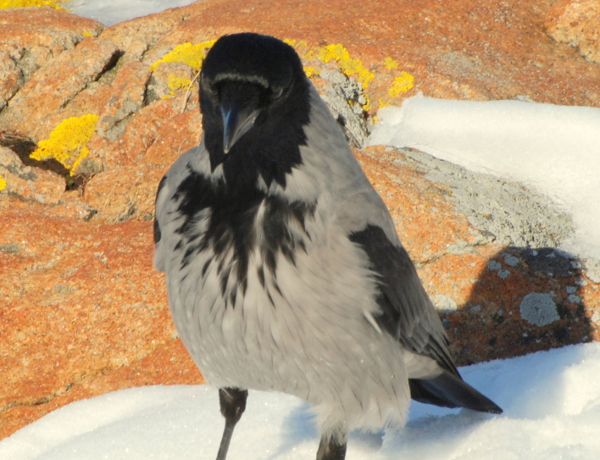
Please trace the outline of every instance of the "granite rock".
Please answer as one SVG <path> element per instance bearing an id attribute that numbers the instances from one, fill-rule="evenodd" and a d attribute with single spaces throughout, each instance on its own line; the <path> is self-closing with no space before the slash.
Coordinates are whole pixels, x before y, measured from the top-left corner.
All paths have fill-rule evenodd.
<path id="1" fill-rule="evenodd" d="M 600 63 L 600 0 L 560 0 L 554 4 L 547 14 L 544 24 L 548 33 L 558 42 L 567 44 L 576 47 L 583 56 L 590 61 Z"/>

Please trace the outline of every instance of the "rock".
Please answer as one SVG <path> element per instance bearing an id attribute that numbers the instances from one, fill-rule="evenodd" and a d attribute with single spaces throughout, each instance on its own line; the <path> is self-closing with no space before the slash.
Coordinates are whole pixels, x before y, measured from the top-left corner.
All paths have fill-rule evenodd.
<path id="1" fill-rule="evenodd" d="M 62 199 L 66 186 L 64 178 L 52 172 L 29 166 L 24 166 L 18 155 L 8 148 L 0 146 L 0 175 L 6 183 L 6 187 L 0 191 L 0 199 L 2 199 L 2 195 L 13 195 L 24 201 L 35 201 L 43 204 L 52 205 L 58 204 Z"/>
<path id="2" fill-rule="evenodd" d="M 571 218 L 555 203 L 550 198 L 540 195 L 518 183 L 503 178 L 472 172 L 461 166 L 455 165 L 414 149 L 401 149 L 404 155 L 395 160 L 396 162 L 409 161 L 420 163 L 427 178 L 437 184 L 448 187 L 452 191 L 450 199 L 458 211 L 465 214 L 472 225 L 480 230 L 486 240 L 506 245 L 521 247 L 537 247 L 556 246 L 574 232 L 574 225 Z"/>
<path id="3" fill-rule="evenodd" d="M 288 0 L 247 0 L 242 7 L 231 0 L 208 0 L 105 28 L 97 22 L 47 8 L 0 11 L 0 188 L 0 297 L 0 371 L 7 383 L 0 391 L 0 438 L 68 402 L 136 385 L 202 382 L 202 378 L 182 346 L 169 317 L 163 276 L 153 270 L 152 217 L 155 191 L 162 174 L 181 154 L 198 144 L 201 133 L 196 69 L 178 60 L 152 66 L 179 45 L 207 43 L 225 33 L 250 30 L 287 38 L 298 51 L 317 88 L 329 101 L 356 146 L 361 146 L 378 108 L 421 92 L 429 96 L 478 100 L 524 98 L 542 102 L 599 106 L 598 65 L 586 60 L 567 44 L 557 43 L 540 28 L 545 19 L 549 34 L 552 27 L 577 35 L 577 47 L 593 36 L 593 22 L 575 14 L 580 2 L 461 0 L 450 8 L 434 3 L 383 0 L 369 3 L 316 0 L 310 4 Z M 424 286 L 438 307 L 459 365 L 513 356 L 564 345 L 600 339 L 600 278 L 597 260 L 580 262 L 554 248 L 571 232 L 570 220 L 543 197 L 536 197 L 518 185 L 483 178 L 415 151 L 373 147 L 355 150 L 356 157 L 389 208 L 402 241 L 415 262 Z M 90 152 L 76 168 L 31 160 L 29 156 L 66 118 L 98 116 L 95 132 L 85 146 Z M 482 213 L 482 202 L 491 208 Z"/>
<path id="4" fill-rule="evenodd" d="M 154 204 L 157 185 L 166 171 L 166 167 L 147 166 L 135 166 L 121 167 L 100 173 L 91 179 L 86 185 L 85 202 L 97 213 L 99 218 L 109 223 L 123 222 L 131 219 L 142 220 L 152 220 L 154 215 Z"/>
<path id="5" fill-rule="evenodd" d="M 152 81 L 148 88 L 149 96 L 149 100 L 156 100 L 165 99 L 170 97 L 174 97 L 179 90 L 186 90 L 185 85 L 187 83 L 191 84 L 194 77 L 193 69 L 189 65 L 179 62 L 168 62 L 160 65 L 152 74 Z M 197 90 L 195 86 L 191 88 L 196 89 Z"/>
<path id="6" fill-rule="evenodd" d="M 148 67 L 137 61 L 131 61 L 123 64 L 118 71 L 110 85 L 111 92 L 106 105 L 100 114 L 100 121 L 97 127 L 97 131 L 99 135 L 105 137 L 110 141 L 114 141 L 123 133 L 126 124 L 125 120 L 141 109 L 145 106 L 146 87 L 151 74 Z"/>
<path id="7" fill-rule="evenodd" d="M 576 47 L 583 56 L 590 61 L 600 64 L 600 0 L 560 0 L 554 4 L 547 14 L 544 22 L 547 32 L 558 42 L 567 44 Z"/>
<path id="8" fill-rule="evenodd" d="M 83 18 L 70 14 L 65 11 L 49 8 L 14 8 L 0 11 L 0 34 L 3 38 L 3 44 L 8 44 L 28 50 L 28 56 L 21 56 L 20 59 L 28 59 L 30 63 L 35 65 L 28 68 L 27 74 L 45 64 L 48 56 L 55 57 L 64 51 L 72 49 L 87 36 L 98 36 L 104 28 L 102 24 L 91 19 Z M 42 52 L 42 48 L 47 50 L 48 54 Z"/>
<path id="9" fill-rule="evenodd" d="M 101 38 L 114 42 L 118 48 L 124 52 L 124 58 L 129 59 L 140 60 L 149 49 L 155 47 L 156 43 L 165 35 L 171 33 L 173 28 L 183 21 L 187 19 L 187 13 L 184 9 L 178 8 L 165 11 L 164 13 L 150 15 L 140 18 L 116 24 L 110 28 L 106 28 L 102 33 Z"/>
<path id="10" fill-rule="evenodd" d="M 0 34 L 3 38 L 0 48 L 0 111 L 4 109 L 7 103 L 24 83 L 30 78 L 33 73 L 66 50 L 71 50 L 87 36 L 97 36 L 105 27 L 96 21 L 79 17 L 51 8 L 21 9 L 16 8 L 0 11 Z M 31 27 L 31 20 L 35 21 L 35 27 Z"/>
<path id="11" fill-rule="evenodd" d="M 28 408 L 39 416 L 46 412 L 39 409 L 59 397 L 68 402 L 70 393 L 80 393 L 84 398 L 95 391 L 84 392 L 84 388 L 103 388 L 105 392 L 116 386 L 101 383 L 112 379 L 113 372 L 119 372 L 118 387 L 133 386 L 144 382 L 157 383 L 151 376 L 168 376 L 162 383 L 181 375 L 186 381 L 185 370 L 192 375 L 191 381 L 202 382 L 193 364 L 180 347 L 171 348 L 176 336 L 166 302 L 163 277 L 152 269 L 152 223 L 134 221 L 123 224 L 103 225 L 70 219 L 48 217 L 38 209 L 3 209 L 0 221 L 0 295 L 4 299 L 0 311 L 3 327 L 0 331 L 0 369 L 5 383 L 0 391 L 0 416 L 3 436 L 7 436 L 5 420 L 12 420 L 12 429 L 19 428 L 11 414 Z M 165 347 L 172 351 L 177 350 L 180 357 L 164 356 Z M 180 367 L 176 370 L 164 369 L 171 359 Z M 149 364 L 147 360 L 152 353 L 162 358 Z M 138 368 L 143 359 L 147 364 Z"/>
<path id="12" fill-rule="evenodd" d="M 90 159 L 99 163 L 104 168 L 113 168 L 122 165 L 133 165 L 138 164 L 144 156 L 149 154 L 156 159 L 154 164 L 169 165 L 182 153 L 198 143 L 200 130 L 199 115 L 196 110 L 181 114 L 183 94 L 181 98 L 175 97 L 157 101 L 151 105 L 143 108 L 127 119 L 121 135 L 112 142 L 108 139 L 98 134 L 92 137 L 88 146 L 91 152 Z M 173 146 L 169 140 L 168 146 L 164 144 L 165 139 L 172 139 Z M 184 119 L 188 123 L 182 124 L 175 123 Z M 175 147 L 175 150 L 167 150 L 166 147 Z M 162 144 L 166 149 L 159 149 Z M 190 137 L 189 133 L 197 133 Z M 163 156 L 162 161 L 157 158 Z"/>
<path id="13" fill-rule="evenodd" d="M 159 126 L 156 132 L 156 136 L 151 144 L 147 149 L 145 154 L 140 161 L 145 164 L 160 166 L 170 166 L 180 156 L 188 150 L 199 144 L 202 130 L 201 117 L 198 110 L 192 110 L 186 112 L 172 115 L 168 122 Z M 192 99 L 196 99 L 192 105 L 198 106 L 197 94 Z M 183 98 L 175 101 L 179 104 Z"/>
<path id="14" fill-rule="evenodd" d="M 363 108 L 367 101 L 364 95 L 360 84 L 354 80 L 350 79 L 339 70 L 322 70 L 318 76 L 324 80 L 324 90 L 320 92 L 323 99 L 329 106 L 333 115 L 343 130 L 349 143 L 355 147 L 361 148 L 366 144 L 366 140 L 369 134 L 366 117 Z"/>
<path id="15" fill-rule="evenodd" d="M 21 50 L 18 46 L 3 44 L 0 47 L 0 110 L 4 109 L 8 101 L 17 91 L 22 82 L 23 76 L 22 72 L 18 67 L 15 61 L 22 57 Z"/>
<path id="16" fill-rule="evenodd" d="M 148 385 L 169 384 L 198 384 L 203 382 L 202 377 L 178 338 L 158 347 L 140 360 L 132 362 L 128 365 L 112 370 L 105 370 L 100 374 L 87 376 L 74 384 L 70 384 L 66 391 L 50 395 L 34 404 L 27 403 L 14 406 L 2 413 L 2 437 L 14 432 L 25 425 L 33 422 L 49 412 L 72 402 L 92 397 L 119 389 Z"/>
<path id="17" fill-rule="evenodd" d="M 9 128 L 18 127 L 19 132 L 36 140 L 46 139 L 57 123 L 46 123 L 48 117 L 58 111 L 89 84 L 98 79 L 101 73 L 106 71 L 115 61 L 118 56 L 118 51 L 115 45 L 108 41 L 97 39 L 86 38 L 76 48 L 64 52 L 58 57 L 40 68 L 19 90 L 9 102 L 8 106 L 0 115 L 0 127 Z"/>
<path id="18" fill-rule="evenodd" d="M 399 104 L 403 98 L 421 91 L 424 95 L 443 98 L 476 100 L 507 99 L 525 96 L 535 101 L 572 105 L 600 106 L 600 90 L 597 84 L 597 67 L 579 58 L 575 50 L 557 45 L 539 28 L 552 4 L 553 0 L 529 1 L 508 0 L 502 2 L 463 0 L 456 2 L 449 8 L 441 4 L 386 0 L 373 3 L 348 2 L 341 0 L 316 0 L 307 4 L 289 0 L 275 1 L 247 0 L 241 10 L 233 1 L 205 0 L 180 9 L 189 18 L 177 24 L 159 39 L 147 55 L 148 60 L 158 59 L 177 44 L 188 42 L 197 43 L 240 30 L 254 31 L 306 42 L 314 49 L 333 44 L 343 44 L 352 56 L 374 71 L 375 79 L 368 84 L 368 93 L 375 111 L 381 103 Z M 403 70 L 414 76 L 414 87 L 393 97 L 389 94 L 394 78 Z M 391 72 L 384 63 L 386 57 L 398 62 L 398 67 Z"/>

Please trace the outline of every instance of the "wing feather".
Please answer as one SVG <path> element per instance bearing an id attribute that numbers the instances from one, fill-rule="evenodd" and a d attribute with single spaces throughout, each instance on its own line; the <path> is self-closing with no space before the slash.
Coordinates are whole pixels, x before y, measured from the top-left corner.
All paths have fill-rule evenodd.
<path id="1" fill-rule="evenodd" d="M 431 357 L 444 369 L 454 375 L 459 375 L 448 350 L 449 342 L 441 322 L 432 304 L 419 279 L 415 267 L 405 249 L 401 246 L 395 245 L 389 240 L 381 227 L 370 224 L 363 230 L 354 232 L 348 237 L 365 251 L 370 261 L 372 271 L 376 274 L 380 287 L 377 302 L 381 310 L 375 317 L 380 327 L 395 337 L 406 348 L 415 353 Z"/>
<path id="2" fill-rule="evenodd" d="M 439 366 L 439 372 L 435 375 L 423 378 L 409 378 L 409 384 L 412 398 L 421 402 L 447 407 L 464 407 L 482 412 L 501 413 L 502 409 L 492 401 L 463 381 L 451 357 L 448 346 L 449 341 L 438 315 L 421 283 L 413 263 L 404 248 L 391 242 L 382 228 L 369 223 L 363 230 L 351 233 L 349 238 L 363 249 L 370 260 L 371 268 L 379 282 L 380 290 L 377 300 L 380 310 L 379 314 L 374 316 L 380 328 L 393 335 L 407 350 L 423 357 L 433 359 Z"/>

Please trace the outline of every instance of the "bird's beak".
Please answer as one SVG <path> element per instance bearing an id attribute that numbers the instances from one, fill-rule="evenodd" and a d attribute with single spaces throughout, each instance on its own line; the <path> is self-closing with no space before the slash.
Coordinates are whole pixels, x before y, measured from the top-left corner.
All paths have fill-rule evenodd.
<path id="1" fill-rule="evenodd" d="M 236 104 L 232 104 L 228 107 L 221 106 L 221 113 L 223 120 L 223 150 L 226 155 L 238 140 L 252 128 L 260 111 L 260 110 L 248 108 L 240 110 Z"/>

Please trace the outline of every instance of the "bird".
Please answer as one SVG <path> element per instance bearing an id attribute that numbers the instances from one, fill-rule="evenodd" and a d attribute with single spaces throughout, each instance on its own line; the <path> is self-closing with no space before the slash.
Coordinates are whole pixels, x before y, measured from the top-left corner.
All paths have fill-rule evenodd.
<path id="1" fill-rule="evenodd" d="M 383 428 L 401 428 L 406 422 L 410 399 L 439 406 L 499 414 L 503 409 L 464 381 L 452 360 L 444 327 L 419 278 L 414 265 L 399 238 L 388 209 L 361 169 L 335 119 L 306 75 L 300 57 L 290 45 L 272 36 L 246 32 L 221 36 L 205 56 L 199 80 L 203 135 L 200 144 L 180 156 L 162 178 L 157 190 L 154 229 L 156 270 L 166 273 L 167 296 L 173 320 L 184 345 L 207 381 L 219 389 L 220 410 L 226 422 L 216 460 L 225 460 L 235 427 L 245 410 L 248 390 L 275 391 L 297 396 L 310 404 L 320 435 L 317 460 L 344 460 L 349 432 L 353 430 L 379 431 Z"/>

